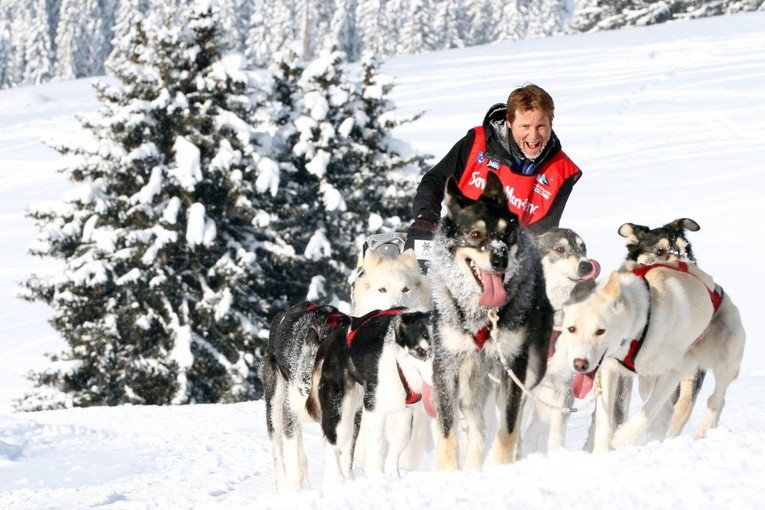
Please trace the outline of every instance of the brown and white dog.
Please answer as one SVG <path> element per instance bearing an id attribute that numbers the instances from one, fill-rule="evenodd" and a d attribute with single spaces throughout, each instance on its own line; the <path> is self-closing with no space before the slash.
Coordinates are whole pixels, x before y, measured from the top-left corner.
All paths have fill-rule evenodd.
<path id="1" fill-rule="evenodd" d="M 699 368 L 714 371 L 715 388 L 707 403 L 707 410 L 697 430 L 697 437 L 704 437 L 709 429 L 718 425 L 727 387 L 738 376 L 745 340 L 743 333 L 733 337 L 724 334 L 712 324 L 716 309 L 721 301 L 713 279 L 693 264 L 671 263 L 641 266 L 630 263 L 580 298 L 564 306 L 563 330 L 558 342 L 565 346 L 572 369 L 593 378 L 597 369 L 615 370 L 624 375 L 636 373 L 652 381 L 642 409 L 617 428 L 612 420 L 619 395 L 615 384 L 605 384 L 599 393 L 593 451 L 606 451 L 611 448 L 634 443 L 640 439 L 666 403 L 683 377 Z M 615 383 L 619 378 L 609 378 Z"/>
<path id="2" fill-rule="evenodd" d="M 643 265 L 658 263 L 679 261 L 697 263 L 687 232 L 695 232 L 701 229 L 699 224 L 691 218 L 679 218 L 659 227 L 653 228 L 628 222 L 620 226 L 618 233 L 627 240 L 627 263 L 633 262 Z M 673 437 L 680 434 L 688 421 L 705 376 L 705 371 L 700 369 L 685 376 L 673 398 L 672 406 L 668 404 L 652 428 L 650 439 L 661 439 L 666 436 Z M 723 292 L 722 300 L 705 335 L 721 336 L 735 342 L 740 338 L 745 338 L 744 328 L 737 308 L 728 292 Z M 631 385 L 624 384 L 622 403 L 622 408 L 616 417 L 624 415 L 624 409 L 628 407 Z M 645 387 L 640 394 L 645 394 Z"/>

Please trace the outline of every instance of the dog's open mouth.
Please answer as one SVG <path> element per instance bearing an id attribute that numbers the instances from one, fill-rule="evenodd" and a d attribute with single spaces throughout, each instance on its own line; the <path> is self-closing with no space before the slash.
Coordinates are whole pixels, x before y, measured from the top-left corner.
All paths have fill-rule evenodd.
<path id="1" fill-rule="evenodd" d="M 481 306 L 496 308 L 500 306 L 504 303 L 506 296 L 506 292 L 504 288 L 504 274 L 484 271 L 470 258 L 465 258 L 466 262 L 474 278 L 482 291 L 478 304 Z"/>

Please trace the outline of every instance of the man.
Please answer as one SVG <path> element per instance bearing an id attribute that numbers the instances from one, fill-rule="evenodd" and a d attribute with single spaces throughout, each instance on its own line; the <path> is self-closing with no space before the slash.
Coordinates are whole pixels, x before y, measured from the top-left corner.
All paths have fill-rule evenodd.
<path id="1" fill-rule="evenodd" d="M 550 95 L 537 85 L 528 84 L 511 91 L 506 104 L 498 103 L 489 109 L 481 126 L 470 129 L 464 137 L 458 141 L 442 160 L 423 176 L 413 202 L 414 220 L 407 234 L 406 248 L 414 248 L 422 267 L 426 271 L 429 243 L 440 217 L 441 205 L 447 180 L 454 176 L 464 196 L 476 199 L 482 194 L 488 172 L 496 172 L 502 181 L 511 211 L 518 215 L 521 225 L 538 234 L 558 225 L 571 190 L 580 177 L 582 172 L 561 149 L 561 143 L 553 131 L 554 104 Z"/>

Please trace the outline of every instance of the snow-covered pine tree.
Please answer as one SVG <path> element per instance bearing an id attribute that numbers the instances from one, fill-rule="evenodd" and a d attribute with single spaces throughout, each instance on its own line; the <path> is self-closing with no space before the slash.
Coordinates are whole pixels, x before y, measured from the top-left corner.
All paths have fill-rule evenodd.
<path id="1" fill-rule="evenodd" d="M 254 189 L 255 166 L 268 159 L 257 154 L 250 96 L 257 93 L 240 57 L 223 55 L 214 12 L 202 1 L 178 23 L 144 28 L 139 23 L 113 69 L 117 85 L 97 84 L 97 95 L 102 107 L 96 115 L 82 123 L 89 140 L 56 146 L 64 156 L 64 173 L 79 186 L 57 208 L 30 211 L 41 229 L 33 254 L 61 259 L 64 267 L 56 276 L 33 276 L 25 282 L 27 299 L 45 302 L 54 309 L 53 325 L 68 343 L 68 349 L 51 356 L 52 366 L 31 376 L 36 388 L 16 404 L 23 410 L 96 405 L 224 402 L 258 398 L 261 390 L 256 371 L 257 351 L 271 304 L 258 287 L 264 283 L 253 219 L 259 194 Z"/>
<path id="2" fill-rule="evenodd" d="M 110 42 L 106 37 L 107 32 L 103 25 L 104 15 L 101 3 L 97 0 L 62 0 L 60 8 L 60 17 L 56 29 L 55 46 L 56 50 L 55 73 L 57 78 L 66 80 L 71 79 L 99 75 L 103 73 L 103 65 L 110 51 Z"/>
<path id="3" fill-rule="evenodd" d="M 25 48 L 25 65 L 23 82 L 27 84 L 39 84 L 48 81 L 52 75 L 52 56 L 48 14 L 46 7 L 46 0 L 34 0 L 29 3 L 26 11 L 28 15 L 27 24 L 28 33 Z"/>
<path id="4" fill-rule="evenodd" d="M 288 181 L 282 188 L 276 230 L 282 233 L 282 238 L 302 260 L 294 269 L 292 281 L 303 286 L 308 299 L 348 299 L 348 278 L 357 262 L 360 239 L 370 233 L 394 229 L 400 225 L 402 216 L 407 217 L 417 178 L 424 167 L 424 155 L 403 155 L 390 133 L 396 126 L 414 119 L 396 119 L 394 106 L 387 97 L 393 83 L 378 74 L 379 62 L 373 58 L 365 58 L 356 75 L 349 73 L 343 52 L 324 50 L 319 58 L 307 65 L 298 82 L 300 103 L 289 131 L 292 171 L 287 173 Z"/>

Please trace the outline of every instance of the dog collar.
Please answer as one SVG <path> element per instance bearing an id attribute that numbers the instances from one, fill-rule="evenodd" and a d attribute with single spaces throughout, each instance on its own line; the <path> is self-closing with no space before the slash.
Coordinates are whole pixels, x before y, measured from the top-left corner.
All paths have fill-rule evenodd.
<path id="1" fill-rule="evenodd" d="M 410 386 L 407 381 L 402 369 L 401 370 L 400 363 L 396 362 L 398 373 L 403 386 L 406 393 L 406 397 L 405 401 L 407 405 L 411 405 L 419 402 L 422 398 L 422 394 L 414 391 Z"/>
<path id="2" fill-rule="evenodd" d="M 476 347 L 479 352 L 482 351 L 485 343 L 488 339 L 490 335 L 490 329 L 488 325 L 475 332 L 473 336 L 473 340 Z"/>

